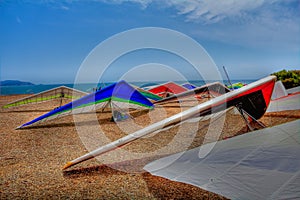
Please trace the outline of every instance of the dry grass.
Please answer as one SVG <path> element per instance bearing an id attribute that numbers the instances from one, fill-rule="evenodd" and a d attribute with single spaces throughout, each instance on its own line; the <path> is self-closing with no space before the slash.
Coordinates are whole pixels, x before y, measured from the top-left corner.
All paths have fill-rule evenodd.
<path id="1" fill-rule="evenodd" d="M 150 112 L 134 112 L 136 126 L 127 125 L 131 123 L 121 122 L 118 126 L 111 120 L 111 112 L 82 114 L 76 117 L 76 127 L 72 116 L 66 117 L 41 124 L 29 129 L 15 130 L 16 127 L 56 107 L 60 103 L 54 101 L 41 104 L 35 104 L 0 111 L 0 199 L 86 199 L 226 199 L 220 196 L 193 186 L 182 183 L 175 182 L 162 178 L 154 176 L 142 170 L 143 166 L 149 162 L 165 155 L 195 147 L 207 142 L 224 139 L 248 132 L 240 116 L 230 112 L 226 113 L 223 125 L 222 118 L 214 120 L 212 124 L 212 132 L 217 134 L 207 134 L 209 120 L 198 122 L 191 122 L 172 127 L 157 134 L 135 141 L 131 144 L 102 156 L 98 159 L 92 159 L 63 172 L 62 167 L 66 162 L 86 153 L 86 143 L 92 149 L 104 144 L 103 135 L 110 140 L 114 140 L 126 135 L 128 131 L 132 132 L 140 127 L 182 111 L 175 102 Z M 300 110 L 266 114 L 260 121 L 267 126 L 271 126 L 300 118 Z M 26 96 L 24 95 L 17 95 L 13 96 L 0 96 L 0 106 L 15 99 Z M 188 109 L 192 102 L 182 107 L 182 109 Z M 99 134 L 99 123 L 104 134 Z M 162 150 L 166 145 L 171 147 Z M 221 129 L 218 123 L 222 124 Z"/>

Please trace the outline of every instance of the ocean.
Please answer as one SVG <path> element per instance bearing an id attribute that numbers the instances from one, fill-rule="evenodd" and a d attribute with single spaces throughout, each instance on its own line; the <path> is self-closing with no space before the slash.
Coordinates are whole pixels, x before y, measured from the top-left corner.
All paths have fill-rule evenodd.
<path id="1" fill-rule="evenodd" d="M 68 87 L 77 89 L 86 92 L 90 93 L 93 92 L 93 88 L 95 88 L 96 84 L 90 83 L 84 83 L 80 84 L 46 84 L 34 85 L 18 86 L 0 86 L 0 95 L 4 95 L 23 94 L 34 94 L 47 90 L 64 85 Z M 158 85 L 164 82 L 133 82 L 131 83 L 139 87 L 146 88 L 150 86 L 157 85 Z M 196 86 L 201 86 L 207 83 L 213 82 L 215 81 L 206 81 L 208 82 L 201 81 L 197 81 L 193 80 L 188 82 L 195 85 Z M 248 84 L 257 80 L 231 80 L 232 83 L 236 83 L 241 82 L 245 84 Z M 102 88 L 111 84 L 112 84 L 112 82 L 108 82 L 106 83 L 101 83 L 97 84 L 97 88 L 102 87 Z M 229 85 L 228 81 L 224 81 L 223 83 L 227 85 Z M 182 84 L 185 82 L 180 82 L 174 81 L 178 84 Z"/>

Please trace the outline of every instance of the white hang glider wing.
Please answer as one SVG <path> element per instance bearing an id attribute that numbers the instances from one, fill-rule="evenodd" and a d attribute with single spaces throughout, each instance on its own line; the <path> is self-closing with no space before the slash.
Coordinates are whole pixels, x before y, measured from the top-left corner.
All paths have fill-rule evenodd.
<path id="1" fill-rule="evenodd" d="M 231 199 L 298 199 L 300 195 L 300 120 L 295 121 L 269 128 L 259 130 L 235 137 L 227 140 L 219 141 L 215 144 L 212 150 L 209 144 L 184 152 L 162 158 L 150 163 L 143 168 L 154 175 L 159 176 L 175 181 L 187 183 L 221 195 Z M 199 151 L 206 151 L 205 149 L 211 150 L 209 154 L 203 158 L 199 157 Z"/>

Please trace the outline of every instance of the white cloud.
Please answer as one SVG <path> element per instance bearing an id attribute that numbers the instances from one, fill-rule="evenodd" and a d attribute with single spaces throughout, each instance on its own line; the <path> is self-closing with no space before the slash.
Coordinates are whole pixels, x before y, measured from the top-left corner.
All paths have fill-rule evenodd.
<path id="1" fill-rule="evenodd" d="M 97 0 L 105 3 L 114 4 L 119 4 L 131 2 L 132 3 L 137 3 L 141 5 L 143 9 L 144 8 L 148 7 L 149 4 L 153 2 L 153 0 Z"/>
<path id="2" fill-rule="evenodd" d="M 18 15 L 16 18 L 16 20 L 20 25 L 22 22 L 22 21 Z"/>
<path id="3" fill-rule="evenodd" d="M 152 2 L 163 7 L 173 7 L 178 11 L 177 15 L 184 15 L 188 21 L 195 21 L 207 23 L 214 23 L 224 19 L 243 15 L 244 13 L 252 11 L 258 8 L 266 5 L 270 5 L 281 0 L 98 0 L 107 3 L 115 3 L 120 4 L 124 3 L 129 2 L 140 4 L 143 8 L 147 8 Z"/>
<path id="4" fill-rule="evenodd" d="M 292 2 L 296 2 L 300 9 L 299 0 L 91 0 L 89 1 L 101 2 L 109 4 L 116 4 L 120 5 L 124 3 L 132 3 L 139 4 L 143 10 L 152 4 L 159 7 L 164 8 L 168 7 L 177 10 L 177 15 L 185 17 L 187 21 L 198 22 L 206 24 L 211 24 L 219 22 L 223 20 L 229 19 L 230 20 L 238 18 L 243 18 L 251 16 L 251 13 L 256 12 L 261 8 L 272 7 L 277 4 L 281 4 L 286 5 Z M 50 3 L 56 2 L 61 3 L 61 1 L 53 0 L 44 1 Z M 61 8 L 67 10 L 70 8 L 65 5 L 62 5 Z M 65 0 L 66 3 L 74 2 L 79 0 Z M 279 15 L 285 15 L 285 12 L 280 12 Z M 293 8 L 296 10 L 298 8 Z"/>
<path id="5" fill-rule="evenodd" d="M 195 0 L 189 1 L 180 1 L 170 0 L 170 3 L 177 8 L 179 14 L 184 14 L 189 21 L 199 20 L 203 21 L 207 23 L 211 23 L 219 21 L 225 18 L 239 15 L 243 12 L 254 9 L 262 5 L 264 2 L 263 0 L 259 0 L 255 1 L 251 0 L 242 0 L 244 1 L 236 0 L 217 1 L 205 0 L 199 1 Z"/>
<path id="6" fill-rule="evenodd" d="M 174 9 L 177 16 L 183 17 L 187 21 L 195 24 L 191 26 L 189 25 L 179 29 L 179 31 L 186 30 L 189 34 L 198 39 L 209 39 L 213 41 L 219 41 L 226 43 L 245 46 L 279 48 L 289 48 L 294 51 L 299 51 L 300 36 L 300 4 L 299 0 L 89 0 L 92 1 L 120 5 L 127 3 L 133 3 L 141 6 L 141 9 L 147 9 L 150 5 L 160 8 L 158 9 L 170 8 Z M 64 4 L 59 3 L 62 9 L 68 9 L 68 3 L 79 0 L 65 0 Z M 50 1 L 56 2 L 57 0 Z"/>
<path id="7" fill-rule="evenodd" d="M 209 38 L 215 41 L 220 41 L 227 43 L 239 45 L 241 44 L 260 48 L 264 47 L 273 48 L 290 48 L 294 51 L 299 51 L 300 36 L 298 36 L 300 32 L 300 15 L 298 10 L 300 7 L 298 0 L 217 0 L 136 0 L 114 0 L 119 3 L 126 2 L 133 2 L 141 4 L 144 9 L 151 4 L 151 3 L 163 7 L 171 7 L 176 9 L 178 15 L 185 17 L 187 21 L 204 24 L 208 26 L 199 26 L 199 30 L 190 30 L 190 33 L 199 38 Z"/>
<path id="8" fill-rule="evenodd" d="M 70 8 L 66 6 L 62 5 L 61 7 L 60 5 L 60 9 L 65 10 L 69 10 Z"/>

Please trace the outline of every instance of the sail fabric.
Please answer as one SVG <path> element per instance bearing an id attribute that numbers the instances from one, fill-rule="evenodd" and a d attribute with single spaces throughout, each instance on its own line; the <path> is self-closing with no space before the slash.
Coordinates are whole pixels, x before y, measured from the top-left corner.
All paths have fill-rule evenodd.
<path id="1" fill-rule="evenodd" d="M 300 108 L 300 93 L 295 93 L 297 94 L 291 94 L 287 96 L 276 99 L 271 101 L 269 106 L 266 112 L 277 112 L 282 111 L 295 110 L 299 110 Z"/>
<path id="2" fill-rule="evenodd" d="M 300 197 L 300 131 L 300 120 L 296 120 L 285 124 L 252 132 L 229 139 L 206 145 L 184 152 L 165 157 L 150 163 L 143 168 L 154 175 L 166 178 L 175 181 L 187 183 L 221 195 L 231 199 L 296 199 Z M 206 157 L 199 157 L 199 151 L 206 151 L 206 149 L 211 151 Z M 214 145 L 212 150 L 210 145 Z"/>
<path id="3" fill-rule="evenodd" d="M 285 87 L 281 81 L 280 80 L 276 82 L 274 88 L 271 99 L 273 100 L 287 96 L 288 96 L 288 93 Z"/>
<path id="4" fill-rule="evenodd" d="M 163 98 L 159 96 L 148 91 L 138 89 L 141 94 L 148 98 L 152 100 L 157 101 L 162 99 Z"/>
<path id="5" fill-rule="evenodd" d="M 177 99 L 185 98 L 191 96 L 202 94 L 202 93 L 207 92 L 213 96 L 219 96 L 226 93 L 230 91 L 228 88 L 219 82 L 213 82 L 215 83 L 210 83 L 187 91 L 185 92 L 168 97 L 165 98 L 154 103 L 157 104 L 168 102 Z"/>
<path id="6" fill-rule="evenodd" d="M 288 95 L 289 94 L 300 93 L 300 86 L 296 87 L 288 89 L 287 90 Z"/>
<path id="7" fill-rule="evenodd" d="M 28 104 L 37 103 L 38 103 L 55 99 L 62 99 L 60 98 L 69 99 L 77 99 L 82 97 L 88 94 L 88 93 L 71 88 L 65 86 L 62 86 L 55 88 L 45 91 L 39 93 L 25 98 L 19 99 L 15 101 L 9 103 L 2 107 L 4 108 L 8 108 L 15 107 Z"/>
<path id="8" fill-rule="evenodd" d="M 164 97 L 169 95 L 178 94 L 186 91 L 189 90 L 173 82 L 169 82 L 164 84 L 163 84 L 152 88 L 147 91 L 149 91 L 160 96 Z"/>
<path id="9" fill-rule="evenodd" d="M 145 90 L 141 88 L 131 84 L 135 89 L 139 91 L 142 95 L 149 99 L 156 101 L 160 100 L 163 98 L 149 91 Z"/>
<path id="10" fill-rule="evenodd" d="M 192 90 L 196 88 L 196 86 L 190 83 L 185 83 L 180 86 L 182 86 L 189 90 Z"/>
<path id="11" fill-rule="evenodd" d="M 236 83 L 233 84 L 228 86 L 229 89 L 238 89 L 244 86 L 245 86 L 245 84 L 240 82 Z"/>
<path id="12" fill-rule="evenodd" d="M 120 82 L 113 84 L 94 93 L 85 96 L 81 98 L 67 104 L 59 108 L 53 110 L 33 120 L 22 125 L 17 128 L 22 128 L 36 123 L 54 119 L 60 117 L 72 114 L 76 114 L 81 113 L 88 112 L 102 108 L 104 108 L 111 102 L 116 105 L 121 109 L 125 110 L 129 108 L 140 109 L 149 109 L 153 108 L 153 104 L 145 97 L 126 82 L 121 80 Z"/>

